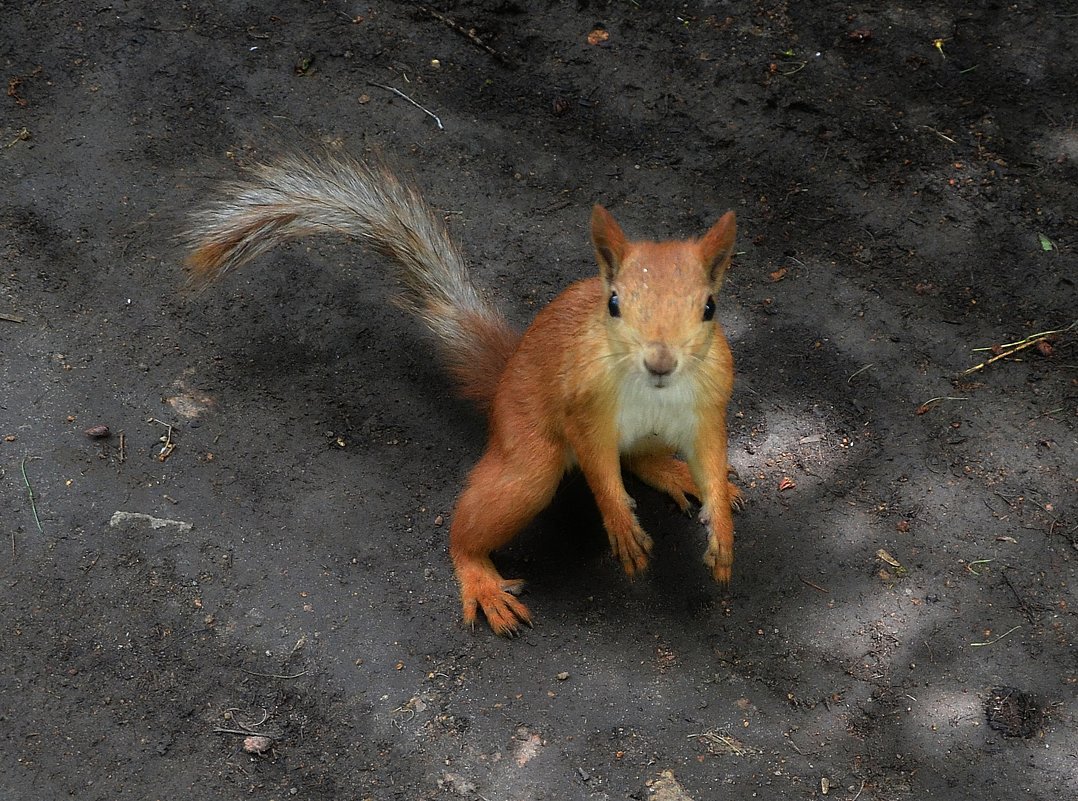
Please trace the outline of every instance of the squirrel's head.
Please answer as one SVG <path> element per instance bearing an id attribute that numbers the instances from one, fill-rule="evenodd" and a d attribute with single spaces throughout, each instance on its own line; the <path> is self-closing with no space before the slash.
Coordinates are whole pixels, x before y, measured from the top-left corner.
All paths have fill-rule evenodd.
<path id="1" fill-rule="evenodd" d="M 716 299 L 733 251 L 736 232 L 735 214 L 728 211 L 702 238 L 659 242 L 628 240 L 611 214 L 603 206 L 595 205 L 591 219 L 591 234 L 604 290 L 604 310 L 611 347 L 614 353 L 625 358 L 630 368 L 642 371 L 653 386 L 662 387 L 678 380 L 678 376 L 694 369 L 709 347 L 715 332 Z"/>

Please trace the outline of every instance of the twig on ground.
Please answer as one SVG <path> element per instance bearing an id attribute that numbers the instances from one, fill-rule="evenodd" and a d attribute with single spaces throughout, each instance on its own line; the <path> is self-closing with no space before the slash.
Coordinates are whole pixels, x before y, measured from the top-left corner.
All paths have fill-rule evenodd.
<path id="1" fill-rule="evenodd" d="M 244 736 L 259 736 L 268 738 L 272 740 L 280 739 L 280 735 L 276 733 L 255 731 L 243 729 L 232 729 L 221 727 L 214 727 L 213 731 L 216 733 L 225 733 Z"/>
<path id="2" fill-rule="evenodd" d="M 1078 326 L 1078 319 L 1065 328 L 1037 333 L 1017 342 L 1007 344 L 995 347 L 1006 349 L 997 353 L 990 358 L 964 371 L 959 375 L 967 375 L 980 370 L 1006 357 L 1014 354 L 1048 339 L 1049 337 L 1069 332 Z M 988 347 L 972 349 L 976 352 L 987 351 L 993 351 L 997 348 Z"/>
<path id="3" fill-rule="evenodd" d="M 920 128 L 930 131 L 934 133 L 941 138 L 948 142 L 952 144 L 957 144 L 956 140 L 944 134 L 935 128 L 927 125 L 921 125 Z"/>
<path id="4" fill-rule="evenodd" d="M 269 710 L 265 708 L 261 708 L 263 715 L 259 722 L 248 724 L 237 720 L 236 723 L 240 728 L 247 730 L 262 726 L 269 719 Z M 229 708 L 224 711 L 226 715 L 230 715 L 235 712 L 244 712 L 244 710 L 240 708 Z"/>
<path id="5" fill-rule="evenodd" d="M 973 565 L 987 564 L 995 561 L 994 557 L 989 559 L 985 559 L 973 560 L 965 565 L 966 569 L 971 573 L 978 576 L 983 575 L 973 568 Z"/>
<path id="6" fill-rule="evenodd" d="M 799 575 L 798 578 L 806 585 L 823 593 L 829 593 L 829 590 L 810 581 Z"/>
<path id="7" fill-rule="evenodd" d="M 272 741 L 278 740 L 283 736 L 282 732 L 264 731 L 258 730 L 271 717 L 268 709 L 262 707 L 263 717 L 256 723 L 249 724 L 237 719 L 232 718 L 232 713 L 244 711 L 238 708 L 228 708 L 224 713 L 226 718 L 233 719 L 237 728 L 232 728 L 220 726 L 214 726 L 213 732 L 231 734 L 247 737 L 262 737 Z M 260 752 L 265 749 L 256 749 Z"/>
<path id="8" fill-rule="evenodd" d="M 158 461 L 164 462 L 169 457 L 176 447 L 172 441 L 173 425 L 155 418 L 151 418 L 151 421 L 167 428 L 167 434 L 160 439 L 164 444 L 157 457 Z"/>
<path id="9" fill-rule="evenodd" d="M 970 643 L 970 647 L 983 647 L 995 644 L 1015 631 L 1021 628 L 1021 626 L 1014 626 L 1006 632 L 992 640 L 988 641 Z"/>
<path id="10" fill-rule="evenodd" d="M 866 371 L 871 368 L 875 366 L 875 363 L 871 363 L 864 366 L 856 371 L 848 377 L 847 381 L 848 385 L 852 380 L 855 377 L 861 373 Z"/>
<path id="11" fill-rule="evenodd" d="M 966 401 L 971 399 L 964 397 L 941 396 L 932 398 L 926 401 L 918 407 L 915 413 L 919 415 L 925 414 L 927 412 L 937 403 L 944 401 Z"/>
<path id="12" fill-rule="evenodd" d="M 21 471 L 28 494 L 34 520 L 38 529 L 39 533 L 43 534 L 43 528 L 39 516 L 34 493 L 26 472 L 26 462 L 28 458 L 24 456 L 21 463 Z M 13 557 L 14 555 L 14 541 L 13 543 Z"/>
<path id="13" fill-rule="evenodd" d="M 439 130 L 444 130 L 444 127 L 439 117 L 431 111 L 423 106 L 401 91 L 393 87 L 375 82 L 369 82 L 370 85 L 384 89 L 393 93 L 404 99 L 434 119 Z"/>
<path id="14" fill-rule="evenodd" d="M 5 149 L 9 149 L 19 142 L 28 140 L 32 137 L 29 131 L 25 126 L 17 132 L 15 136 L 5 147 Z M 17 320 L 17 322 L 21 322 L 21 320 Z"/>
<path id="15" fill-rule="evenodd" d="M 740 756 L 744 755 L 746 751 L 745 747 L 732 737 L 728 735 L 714 730 L 711 730 L 706 732 L 698 734 L 692 734 L 687 737 L 690 739 L 696 739 L 703 740 L 708 743 L 709 749 L 716 744 L 720 744 L 732 752 Z"/>
<path id="16" fill-rule="evenodd" d="M 474 30 L 468 29 L 453 20 L 426 6 L 420 5 L 419 9 L 466 38 L 470 42 L 506 66 L 515 67 L 516 65 L 510 58 L 484 42 L 475 34 Z"/>
<path id="17" fill-rule="evenodd" d="M 1032 422 L 1041 418 L 1050 416 L 1057 413 L 1065 411 L 1065 407 L 1060 407 L 1058 408 L 1052 409 L 1044 412 L 1031 418 L 1028 422 Z"/>
<path id="18" fill-rule="evenodd" d="M 12 561 L 14 561 L 16 557 L 16 543 L 15 539 L 14 526 L 11 532 L 11 535 Z M 6 477 L 6 471 L 0 467 L 0 481 Z"/>
<path id="19" fill-rule="evenodd" d="M 16 315 L 5 313 L 0 313 L 0 320 L 15 323 L 20 323 L 20 324 L 25 322 L 25 318 Z"/>
<path id="20" fill-rule="evenodd" d="M 923 644 L 924 644 L 929 656 L 930 661 L 935 665 L 935 659 L 934 654 L 928 640 L 923 640 Z"/>
<path id="21" fill-rule="evenodd" d="M 295 679 L 307 674 L 311 671 L 307 670 L 298 673 L 289 675 L 266 673 L 259 672 L 243 669 L 244 672 L 250 675 L 267 678 L 286 679 Z"/>
<path id="22" fill-rule="evenodd" d="M 1024 343 L 1028 341 L 1063 333 L 1067 333 L 1078 327 L 1078 319 L 1065 328 L 1040 332 L 1015 342 L 992 346 L 981 347 L 970 349 L 974 352 L 985 352 L 992 351 L 996 348 L 1010 348 Z"/>
<path id="23" fill-rule="evenodd" d="M 1019 592 L 1007 574 L 1006 569 L 1001 573 L 1004 580 L 1012 592 L 1018 604 L 1018 608 L 1032 625 L 1036 625 L 1036 621 L 1037 616 L 1036 612 Z"/>

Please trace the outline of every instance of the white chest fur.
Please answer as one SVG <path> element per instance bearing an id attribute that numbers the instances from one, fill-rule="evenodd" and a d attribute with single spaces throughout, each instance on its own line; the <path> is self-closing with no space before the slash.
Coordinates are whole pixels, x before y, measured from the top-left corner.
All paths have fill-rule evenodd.
<path id="1" fill-rule="evenodd" d="M 695 410 L 695 385 L 683 376 L 666 386 L 656 388 L 644 374 L 634 374 L 626 377 L 619 391 L 617 415 L 619 438 L 619 452 L 626 453 L 645 445 L 649 440 L 660 442 L 687 455 L 693 447 L 697 425 Z"/>

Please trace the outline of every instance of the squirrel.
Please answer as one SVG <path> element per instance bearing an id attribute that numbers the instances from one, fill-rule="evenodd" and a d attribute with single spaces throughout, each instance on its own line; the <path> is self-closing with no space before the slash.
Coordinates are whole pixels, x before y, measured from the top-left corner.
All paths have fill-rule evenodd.
<path id="1" fill-rule="evenodd" d="M 477 290 L 463 257 L 444 225 L 416 190 L 383 165 L 329 152 L 316 155 L 290 155 L 254 169 L 248 181 L 232 185 L 191 219 L 187 265 L 192 286 L 204 286 L 280 244 L 303 236 L 331 232 L 354 237 L 395 264 L 404 289 L 396 302 L 424 322 L 437 341 L 444 364 L 462 396 L 475 402 L 488 418 L 489 436 L 484 454 L 469 475 L 451 518 L 449 551 L 459 584 L 464 621 L 473 627 L 480 611 L 496 634 L 513 635 L 533 618 L 518 596 L 524 581 L 503 578 L 490 558 L 550 503 L 567 471 L 580 469 L 597 503 L 613 554 L 630 577 L 646 569 L 653 542 L 639 523 L 623 481 L 622 468 L 671 497 L 684 513 L 692 513 L 689 495 L 702 502 L 699 518 L 709 531 L 704 561 L 716 581 L 729 583 L 733 561 L 732 508 L 740 508 L 741 492 L 728 479 L 726 412 L 734 377 L 732 354 L 716 318 L 716 298 L 732 255 L 736 232 L 735 213 L 727 212 L 701 238 L 658 242 L 629 240 L 608 210 L 595 204 L 589 223 L 599 275 L 570 284 L 520 334 Z"/>

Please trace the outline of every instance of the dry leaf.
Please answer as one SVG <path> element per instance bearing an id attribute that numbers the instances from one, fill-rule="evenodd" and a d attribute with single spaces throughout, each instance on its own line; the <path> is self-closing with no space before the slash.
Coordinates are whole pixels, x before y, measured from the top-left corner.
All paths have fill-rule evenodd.
<path id="1" fill-rule="evenodd" d="M 774 271 L 769 274 L 769 280 L 772 282 L 777 282 L 782 280 L 786 275 L 788 270 L 785 266 Z"/>
<path id="2" fill-rule="evenodd" d="M 879 559 L 896 568 L 901 568 L 902 566 L 900 562 L 883 549 L 879 549 L 876 554 Z"/>
<path id="3" fill-rule="evenodd" d="M 788 477 L 783 477 L 779 483 L 778 488 L 779 491 L 782 491 L 795 488 L 796 484 L 793 480 Z"/>

